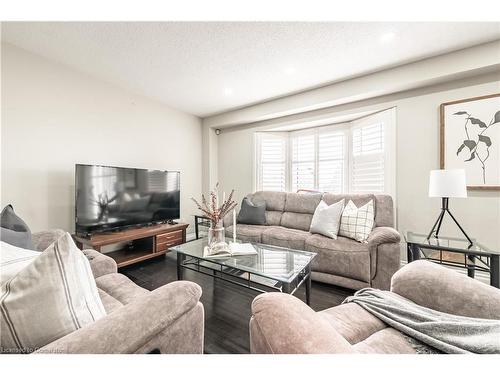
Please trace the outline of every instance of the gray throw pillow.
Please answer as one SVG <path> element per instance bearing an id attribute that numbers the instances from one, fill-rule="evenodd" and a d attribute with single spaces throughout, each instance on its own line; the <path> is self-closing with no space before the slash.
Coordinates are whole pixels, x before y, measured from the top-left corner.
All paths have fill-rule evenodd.
<path id="1" fill-rule="evenodd" d="M 318 205 L 315 211 L 312 219 L 310 228 L 310 232 L 320 234 L 333 239 L 337 239 L 338 234 L 340 225 L 341 217 L 344 207 L 344 198 L 342 200 L 331 205 L 329 205 L 322 200 Z"/>
<path id="2" fill-rule="evenodd" d="M 7 205 L 2 211 L 0 215 L 1 233 L 1 240 L 14 246 L 34 250 L 34 244 L 33 244 L 31 232 L 27 224 L 18 216 L 15 213 L 12 205 Z"/>
<path id="3" fill-rule="evenodd" d="M 266 202 L 258 203 L 252 203 L 251 200 L 246 197 L 242 201 L 241 208 L 238 215 L 237 222 L 243 224 L 266 225 L 266 219 L 265 215 L 266 209 Z"/>

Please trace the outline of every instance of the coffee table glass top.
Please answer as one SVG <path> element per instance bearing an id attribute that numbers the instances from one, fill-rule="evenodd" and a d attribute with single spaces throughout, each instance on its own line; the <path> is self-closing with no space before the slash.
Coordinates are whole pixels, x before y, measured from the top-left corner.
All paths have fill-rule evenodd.
<path id="1" fill-rule="evenodd" d="M 208 262 L 244 271 L 271 279 L 283 282 L 291 282 L 309 265 L 316 254 L 311 252 L 295 250 L 269 245 L 252 243 L 257 251 L 256 255 L 242 255 L 220 258 L 204 258 L 203 255 L 204 248 L 207 244 L 207 239 L 203 238 L 198 240 L 188 242 L 184 244 L 172 247 L 170 249 L 190 257 L 201 259 Z"/>
<path id="2" fill-rule="evenodd" d="M 407 232 L 405 238 L 407 243 L 419 245 L 419 246 L 432 249 L 440 249 L 454 251 L 464 253 L 471 253 L 479 255 L 484 254 L 484 255 L 493 254 L 500 254 L 500 251 L 494 251 L 473 240 L 472 247 L 466 239 L 439 236 L 438 238 L 431 236 L 428 240 L 426 234 L 419 234 L 411 232 Z"/>

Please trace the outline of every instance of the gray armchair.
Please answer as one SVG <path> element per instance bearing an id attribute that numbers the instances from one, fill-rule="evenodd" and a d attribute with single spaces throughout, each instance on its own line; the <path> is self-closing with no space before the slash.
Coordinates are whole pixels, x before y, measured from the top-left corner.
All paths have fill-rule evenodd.
<path id="1" fill-rule="evenodd" d="M 102 302 L 108 315 L 94 323 L 59 339 L 39 349 L 37 353 L 148 353 L 156 350 L 162 353 L 184 353 L 199 354 L 203 353 L 204 328 L 204 307 L 199 301 L 201 289 L 197 284 L 187 281 L 172 282 L 151 292 L 138 286 L 125 276 L 117 272 L 117 265 L 113 259 L 94 250 L 84 250 L 92 269 Z M 52 230 L 33 234 L 33 239 L 37 250 L 42 251 L 65 232 L 59 230 Z"/>
<path id="2" fill-rule="evenodd" d="M 284 354 L 369 353 L 384 353 L 391 354 L 400 353 L 415 354 L 415 350 L 400 332 L 388 326 L 382 321 L 355 303 L 348 303 L 333 307 L 323 311 L 315 312 L 300 300 L 288 294 L 268 293 L 257 296 L 252 303 L 252 316 L 250 322 L 250 345 L 252 353 L 263 354 L 271 353 Z M 456 315 L 487 319 L 500 319 L 500 290 L 470 278 L 455 271 L 425 260 L 410 263 L 398 271 L 392 278 L 391 291 L 427 308 Z"/>

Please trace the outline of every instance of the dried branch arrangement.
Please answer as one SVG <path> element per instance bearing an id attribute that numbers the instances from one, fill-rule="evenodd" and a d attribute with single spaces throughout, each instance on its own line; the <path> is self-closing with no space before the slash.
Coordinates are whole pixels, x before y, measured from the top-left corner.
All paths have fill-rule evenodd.
<path id="1" fill-rule="evenodd" d="M 191 198 L 197 206 L 200 211 L 211 221 L 212 228 L 216 228 L 220 223 L 223 218 L 233 209 L 236 207 L 237 203 L 232 200 L 234 192 L 234 190 L 231 191 L 227 200 L 223 201 L 219 206 L 218 199 L 219 187 L 219 183 L 217 183 L 214 190 L 210 192 L 209 201 L 207 201 L 206 197 L 202 193 L 202 200 L 201 205 L 195 198 Z"/>

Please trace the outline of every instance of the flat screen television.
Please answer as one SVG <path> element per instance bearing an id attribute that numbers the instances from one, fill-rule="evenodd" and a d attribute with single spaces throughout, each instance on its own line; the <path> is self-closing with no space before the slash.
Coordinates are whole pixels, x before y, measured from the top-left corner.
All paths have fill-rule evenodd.
<path id="1" fill-rule="evenodd" d="M 75 168 L 75 224 L 76 232 L 81 235 L 88 235 L 93 233 L 120 229 L 135 226 L 142 226 L 169 221 L 180 218 L 180 172 L 116 167 L 106 166 L 77 164 Z"/>

